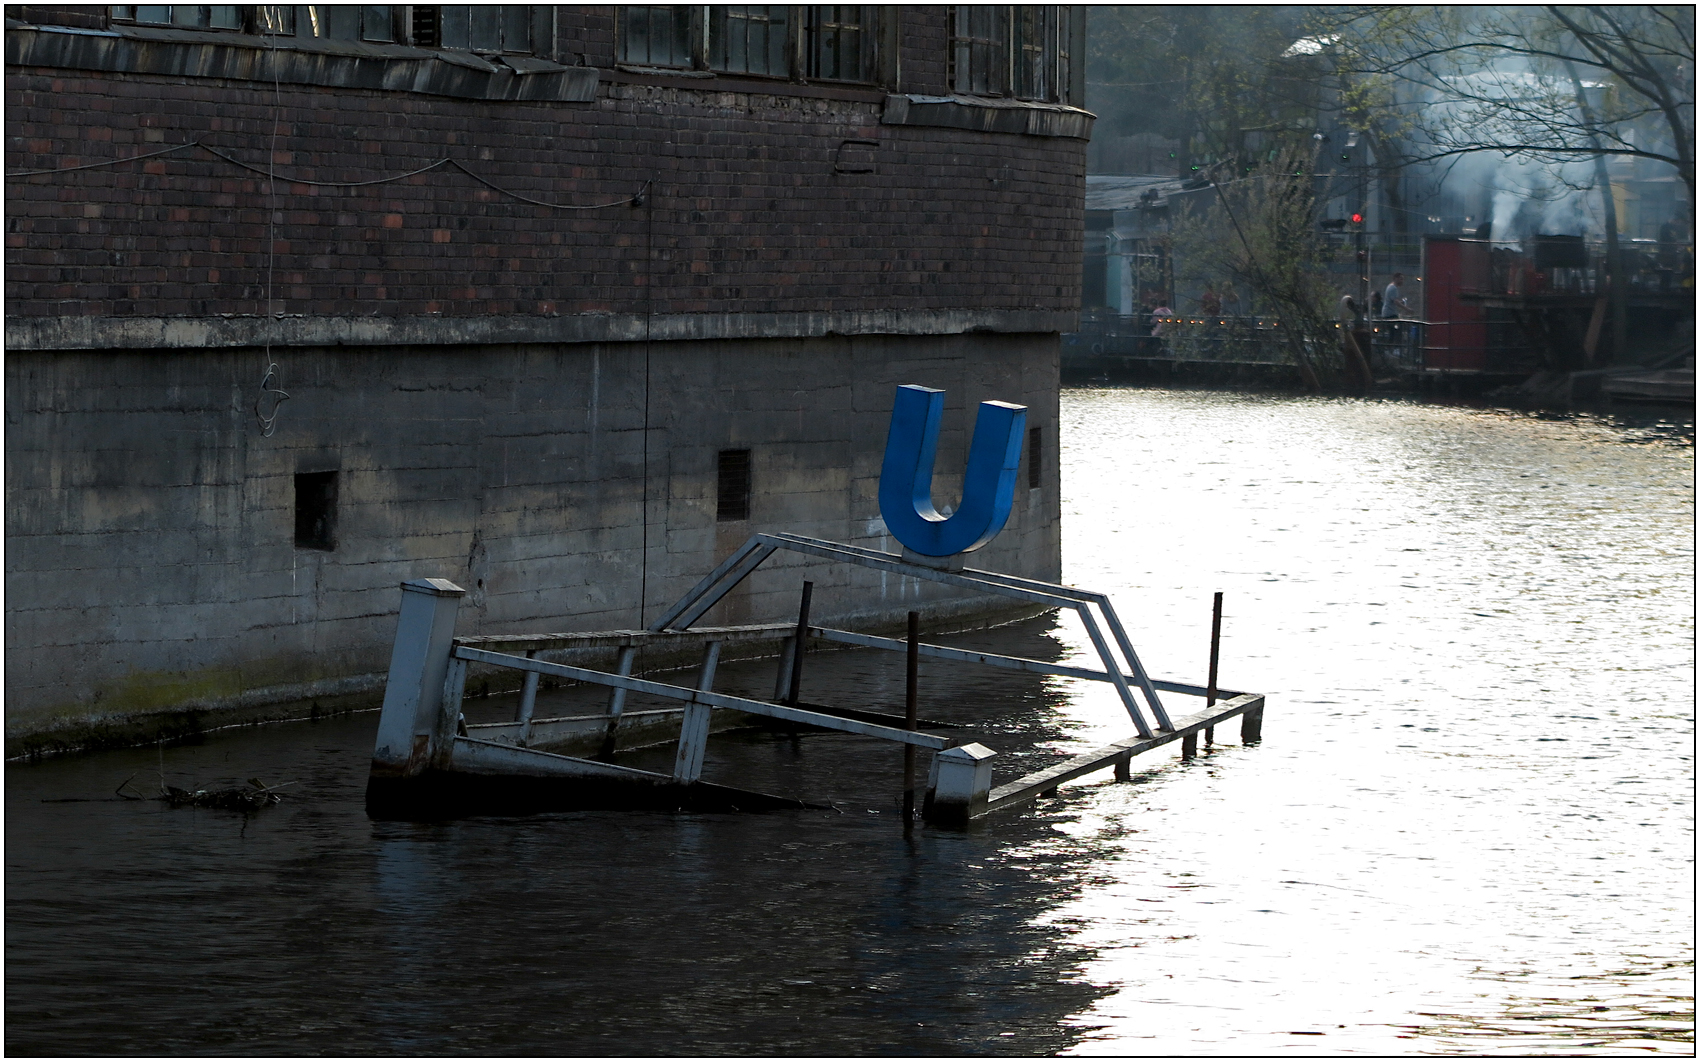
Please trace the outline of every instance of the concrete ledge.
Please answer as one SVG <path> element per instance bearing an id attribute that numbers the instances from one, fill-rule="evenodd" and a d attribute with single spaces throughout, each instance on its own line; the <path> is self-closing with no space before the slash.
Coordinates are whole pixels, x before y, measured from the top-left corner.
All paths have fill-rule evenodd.
<path id="1" fill-rule="evenodd" d="M 271 346 L 407 346 L 668 341 L 769 338 L 805 338 L 832 335 L 945 335 L 978 332 L 1013 333 L 1062 333 L 1075 329 L 1079 315 L 1073 311 L 951 309 L 803 313 L 621 314 L 525 315 L 451 318 L 439 317 L 228 316 L 192 318 L 69 316 L 6 318 L 5 341 L 9 351 L 88 350 L 179 350 Z"/>
<path id="2" fill-rule="evenodd" d="M 887 96 L 881 124 L 954 128 L 981 132 L 1012 133 L 1038 136 L 1089 139 L 1096 116 L 1087 110 L 1062 104 L 957 95 L 939 96 L 907 94 Z"/>
<path id="3" fill-rule="evenodd" d="M 396 45 L 123 26 L 104 31 L 28 25 L 8 19 L 6 34 L 6 64 L 13 66 L 229 79 L 420 93 L 481 100 L 514 100 L 591 103 L 595 98 L 599 72 L 589 67 L 571 67 L 528 57 L 497 63 L 473 55 Z"/>

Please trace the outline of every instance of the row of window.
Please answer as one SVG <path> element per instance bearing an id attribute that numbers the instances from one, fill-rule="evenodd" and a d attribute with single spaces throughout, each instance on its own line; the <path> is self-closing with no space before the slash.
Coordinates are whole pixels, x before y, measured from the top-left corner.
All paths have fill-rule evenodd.
<path id="1" fill-rule="evenodd" d="M 526 5 L 455 5 L 431 6 L 369 5 L 154 5 L 112 6 L 111 17 L 114 22 L 191 29 L 224 30 L 271 36 L 291 36 L 380 43 L 400 43 L 499 54 L 532 54 L 534 9 Z"/>
<path id="2" fill-rule="evenodd" d="M 765 77 L 871 84 L 881 81 L 881 7 L 874 5 L 619 6 L 618 11 L 618 63 L 649 68 L 709 71 Z M 133 5 L 111 7 L 112 21 L 132 24 L 435 47 L 496 54 L 524 54 L 547 50 L 538 30 L 540 9 L 521 5 L 396 6 L 392 5 Z M 956 93 L 1040 101 L 1065 101 L 1070 88 L 1073 9 L 1059 6 L 961 5 L 952 7 L 948 81 Z"/>

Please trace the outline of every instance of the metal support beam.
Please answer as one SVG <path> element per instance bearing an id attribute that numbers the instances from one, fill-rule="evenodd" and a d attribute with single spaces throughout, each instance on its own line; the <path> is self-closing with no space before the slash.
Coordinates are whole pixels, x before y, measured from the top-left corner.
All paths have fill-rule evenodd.
<path id="1" fill-rule="evenodd" d="M 601 685 L 626 688 L 631 691 L 679 701 L 693 701 L 717 707 L 916 745 L 936 751 L 950 746 L 948 741 L 938 736 L 875 724 L 718 693 L 702 692 L 644 679 L 628 678 L 593 670 L 464 647 L 454 650 L 457 659 L 503 666 L 519 670 L 534 670 L 546 675 Z"/>
<path id="2" fill-rule="evenodd" d="M 1117 780 L 1126 780 L 1132 773 L 1125 765 L 1135 756 L 1173 741 L 1180 740 L 1238 714 L 1246 721 L 1255 716 L 1260 719 L 1265 700 L 1261 695 L 1243 694 L 1192 716 L 1176 720 L 1176 728 L 1145 738 L 1128 738 L 995 788 L 987 795 L 986 813 L 1028 802 L 1057 789 L 1062 783 L 1110 767 L 1115 767 Z"/>
<path id="3" fill-rule="evenodd" d="M 528 745 L 531 734 L 536 697 L 540 676 L 537 672 L 527 672 L 524 677 L 521 695 L 515 719 L 520 725 L 518 744 L 522 746 Z M 525 654 L 527 658 L 535 658 L 536 650 L 531 650 Z"/>
<path id="4" fill-rule="evenodd" d="M 685 706 L 673 775 L 674 782 L 689 784 L 698 781 L 701 775 L 709 734 L 712 710 L 708 705 L 691 700 Z M 711 689 L 721 649 L 721 642 L 710 642 L 706 648 L 704 660 L 699 675 L 698 690 L 705 693 Z"/>
<path id="5" fill-rule="evenodd" d="M 607 727 L 600 756 L 606 759 L 613 756 L 616 745 L 616 736 L 621 717 L 623 713 L 628 691 L 622 687 L 615 687 L 610 691 Z M 630 675 L 637 650 L 636 646 L 629 645 L 622 648 L 619 655 L 615 673 L 623 677 Z"/>

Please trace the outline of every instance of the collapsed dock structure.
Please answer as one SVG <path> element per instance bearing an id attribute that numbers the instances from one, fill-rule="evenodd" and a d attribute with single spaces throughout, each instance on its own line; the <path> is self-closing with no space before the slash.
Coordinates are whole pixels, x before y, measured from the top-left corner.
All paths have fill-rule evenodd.
<path id="1" fill-rule="evenodd" d="M 985 551 L 988 567 L 1048 581 L 1060 574 L 1057 414 L 1059 336 L 1078 316 L 1084 152 L 1093 117 L 1081 108 L 1084 18 L 1077 7 L 161 6 L 9 6 L 7 30 L 7 748 L 9 756 L 183 733 L 215 725 L 377 703 L 391 649 L 394 586 L 410 578 L 445 577 L 466 590 L 456 629 L 467 638 L 541 630 L 638 630 L 756 532 L 781 529 L 889 551 L 874 494 L 891 386 L 916 380 L 949 391 L 940 443 L 940 499 L 956 488 L 974 404 L 990 396 L 1027 405 L 1026 458 L 1007 531 Z M 982 610 L 986 600 L 947 586 L 845 567 L 819 576 L 825 620 L 880 622 Z M 704 622 L 743 627 L 786 619 L 804 557 L 750 577 Z M 865 616 L 832 616 L 833 589 L 852 590 Z"/>

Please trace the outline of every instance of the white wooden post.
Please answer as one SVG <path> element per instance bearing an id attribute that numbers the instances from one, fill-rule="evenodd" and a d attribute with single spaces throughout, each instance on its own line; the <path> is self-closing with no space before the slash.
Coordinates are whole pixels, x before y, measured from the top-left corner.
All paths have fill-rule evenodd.
<path id="1" fill-rule="evenodd" d="M 981 744 L 973 743 L 944 750 L 935 755 L 933 771 L 933 790 L 929 804 L 929 816 L 937 824 L 950 826 L 964 826 L 970 820 L 985 813 L 991 780 L 991 762 L 997 753 Z"/>
<path id="2" fill-rule="evenodd" d="M 711 707 L 691 700 L 685 706 L 673 778 L 676 783 L 691 784 L 700 779 L 711 721 Z M 704 691 L 711 690 L 722 642 L 711 641 L 706 644 L 704 660 L 699 677 L 698 689 Z"/>
<path id="3" fill-rule="evenodd" d="M 402 601 L 373 757 L 373 775 L 393 778 L 410 777 L 421 773 L 440 752 L 440 732 L 457 608 L 465 590 L 445 579 L 422 579 L 402 582 Z M 454 737 L 451 723 L 449 741 Z"/>

